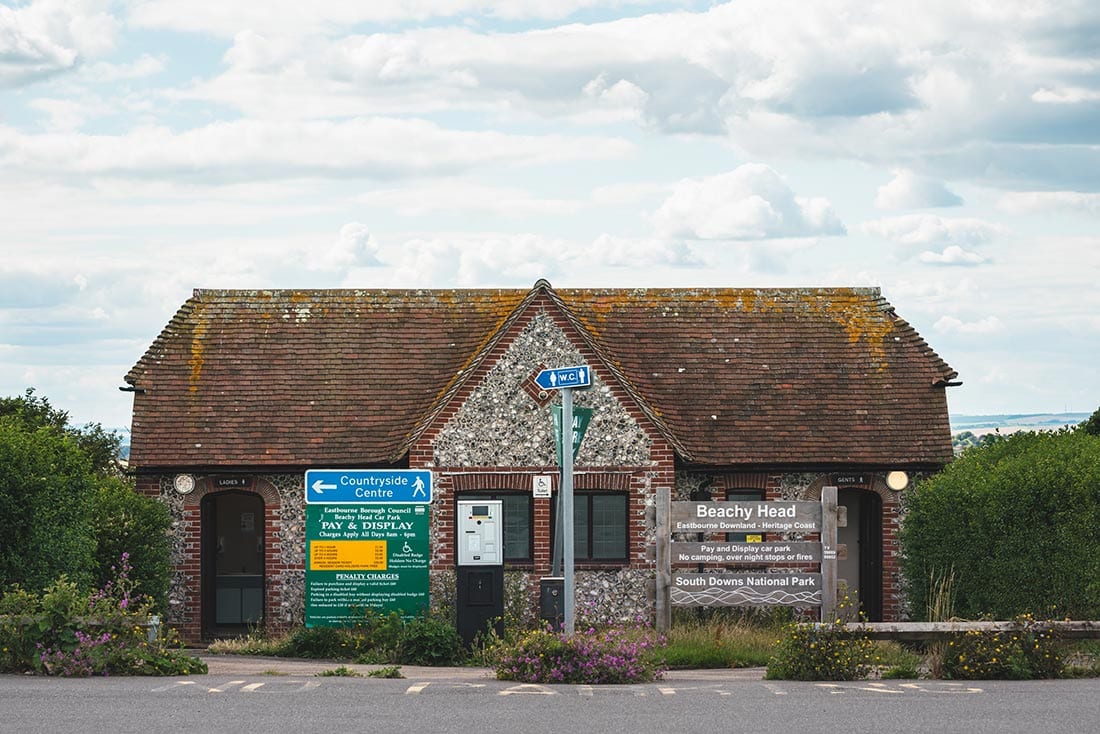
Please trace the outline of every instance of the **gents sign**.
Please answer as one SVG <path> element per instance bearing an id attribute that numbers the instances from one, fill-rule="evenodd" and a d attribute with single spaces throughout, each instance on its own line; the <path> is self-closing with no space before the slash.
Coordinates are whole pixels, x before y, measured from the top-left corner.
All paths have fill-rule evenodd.
<path id="1" fill-rule="evenodd" d="M 821 504 L 814 502 L 780 502 L 732 501 L 728 502 L 672 502 L 670 516 L 672 532 L 815 532 L 821 529 Z"/>
<path id="2" fill-rule="evenodd" d="M 670 601 L 673 606 L 770 606 L 779 605 L 802 606 L 822 605 L 822 579 L 820 573 L 715 573 L 711 574 L 680 574 L 673 577 L 673 584 L 670 590 Z"/>
<path id="3" fill-rule="evenodd" d="M 763 543 L 719 542 L 701 543 L 671 542 L 671 564 L 754 565 L 760 565 L 776 563 L 817 563 L 821 561 L 822 555 L 821 544 L 814 542 L 777 542 Z"/>

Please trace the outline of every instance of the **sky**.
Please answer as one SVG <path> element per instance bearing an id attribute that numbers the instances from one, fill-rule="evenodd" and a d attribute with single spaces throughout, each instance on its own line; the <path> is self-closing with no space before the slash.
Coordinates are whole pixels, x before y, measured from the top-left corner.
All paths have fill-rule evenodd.
<path id="1" fill-rule="evenodd" d="M 874 286 L 956 371 L 963 385 L 948 392 L 952 414 L 1092 412 L 1100 405 L 1100 8 L 1095 0 L 872 1 L 806 0 L 370 0 L 0 0 L 0 395 L 18 395 L 30 386 L 79 423 L 129 426 L 132 395 L 118 391 L 124 376 L 195 288 L 529 288 L 542 277 L 556 287 L 743 287 Z"/>

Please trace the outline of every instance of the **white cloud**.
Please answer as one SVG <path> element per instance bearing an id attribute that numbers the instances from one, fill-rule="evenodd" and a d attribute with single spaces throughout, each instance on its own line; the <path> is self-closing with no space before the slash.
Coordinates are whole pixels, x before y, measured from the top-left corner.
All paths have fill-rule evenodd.
<path id="1" fill-rule="evenodd" d="M 919 176 L 909 169 L 902 169 L 895 172 L 895 177 L 888 183 L 879 188 L 875 200 L 875 207 L 882 209 L 904 209 L 959 206 L 964 202 L 960 197 L 952 192 L 941 182 Z"/>
<path id="2" fill-rule="evenodd" d="M 686 243 L 655 238 L 627 238 L 603 234 L 592 243 L 591 248 L 595 260 L 602 264 L 615 267 L 647 267 L 659 265 L 668 265 L 676 267 L 696 267 L 704 264 L 696 252 Z"/>
<path id="3" fill-rule="evenodd" d="M 373 190 L 359 197 L 360 201 L 369 206 L 387 209 L 407 217 L 418 217 L 436 213 L 487 212 L 502 216 L 517 217 L 542 214 L 561 215 L 576 213 L 587 205 L 584 201 L 540 197 L 518 188 L 492 186 L 463 180 L 433 182 L 424 184 Z"/>
<path id="4" fill-rule="evenodd" d="M 63 134 L 25 135 L 0 126 L 0 165 L 37 173 L 188 178 L 231 180 L 279 177 L 360 175 L 381 178 L 456 172 L 489 162 L 519 165 L 537 164 L 566 159 L 605 159 L 625 156 L 632 145 L 615 138 L 513 135 L 492 131 L 455 131 L 425 120 L 385 118 L 363 118 L 337 122 L 264 122 L 248 120 L 215 123 L 178 133 L 165 128 L 142 128 L 121 136 Z"/>
<path id="5" fill-rule="evenodd" d="M 397 282 L 411 286 L 431 286 L 446 281 L 465 288 L 491 283 L 516 287 L 528 287 L 540 278 L 554 279 L 567 276 L 587 278 L 604 268 L 642 270 L 661 267 L 694 268 L 701 266 L 703 262 L 688 244 L 655 238 L 629 238 L 603 234 L 591 242 L 581 242 L 564 238 L 543 236 L 529 233 L 488 233 L 476 237 L 462 234 L 405 240 L 399 243 L 380 243 L 377 256 L 391 269 L 370 273 L 361 270 L 344 281 L 349 286 L 378 285 Z"/>
<path id="6" fill-rule="evenodd" d="M 577 249 L 573 243 L 529 234 L 487 235 L 483 238 L 461 237 L 410 240 L 401 244 L 395 258 L 384 247 L 381 255 L 394 268 L 390 276 L 393 282 L 428 287 L 442 281 L 452 282 L 458 287 L 470 287 L 489 282 L 495 282 L 513 286 L 528 286 L 541 278 L 549 278 L 558 273 L 562 259 L 575 256 Z"/>
<path id="7" fill-rule="evenodd" d="M 874 220 L 863 223 L 862 228 L 865 233 L 888 239 L 900 245 L 913 246 L 975 246 L 987 243 L 995 237 L 1007 234 L 1007 228 L 997 224 L 974 218 L 945 218 L 934 215 L 920 214 Z"/>
<path id="8" fill-rule="evenodd" d="M 594 108 L 585 110 L 573 116 L 572 121 L 579 124 L 604 124 L 620 121 L 643 121 L 644 111 L 651 96 L 637 85 L 622 78 L 609 85 L 606 75 L 601 74 L 589 82 L 582 89 L 583 96 L 593 101 Z"/>
<path id="9" fill-rule="evenodd" d="M 310 270 L 332 271 L 345 271 L 355 268 L 382 265 L 377 257 L 379 246 L 372 238 L 367 227 L 359 222 L 351 222 L 341 228 L 338 239 L 328 246 L 309 251 L 306 255 L 306 265 Z"/>
<path id="10" fill-rule="evenodd" d="M 1039 103 L 1060 104 L 1075 104 L 1083 102 L 1094 102 L 1100 100 L 1100 90 L 1077 87 L 1061 87 L 1054 89 L 1043 88 L 1038 90 L 1031 95 L 1032 100 Z"/>
<path id="11" fill-rule="evenodd" d="M 944 316 L 935 322 L 934 329 L 939 332 L 969 335 L 988 335 L 1001 333 L 1007 330 L 997 316 L 991 316 L 975 321 L 964 321 L 952 316 Z"/>
<path id="12" fill-rule="evenodd" d="M 968 266 L 977 265 L 985 262 L 985 258 L 976 253 L 967 251 L 956 245 L 947 246 L 942 252 L 925 251 L 918 257 L 921 262 L 934 265 L 959 265 Z"/>
<path id="13" fill-rule="evenodd" d="M 110 13 L 107 0 L 33 0 L 30 4 L 16 8 L 0 6 L 0 88 L 20 86 L 71 70 L 82 60 L 106 53 L 114 44 L 117 22 Z"/>
<path id="14" fill-rule="evenodd" d="M 656 4 L 661 0 L 454 0 L 320 0 L 304 3 L 294 0 L 269 0 L 261 4 L 215 0 L 188 0 L 185 12 L 181 12 L 179 0 L 133 0 L 132 21 L 139 26 L 216 34 L 229 37 L 242 28 L 253 28 L 264 32 L 293 33 L 312 32 L 367 23 L 405 23 L 469 16 L 512 20 L 565 18 L 578 11 L 593 8 L 641 7 Z"/>
<path id="15" fill-rule="evenodd" d="M 136 4 L 132 22 L 233 36 L 224 72 L 173 92 L 172 99 L 224 105 L 260 119 L 296 119 L 456 111 L 477 112 L 499 120 L 556 119 L 575 125 L 632 122 L 663 132 L 723 135 L 749 158 L 761 159 L 772 153 L 838 155 L 901 169 L 918 169 L 931 178 L 921 189 L 916 181 L 888 184 L 881 196 L 881 206 L 954 205 L 957 197 L 936 180 L 975 180 L 1003 187 L 1027 182 L 1070 187 L 1089 177 L 1100 163 L 1100 122 L 1098 67 L 1085 46 L 1062 40 L 1084 36 L 1097 22 L 1095 9 L 1008 1 L 992 6 L 940 1 L 923 4 L 919 19 L 888 4 L 870 5 L 849 0 L 744 0 L 720 4 L 702 12 L 661 12 L 601 22 L 502 30 L 481 20 L 508 16 L 557 18 L 590 2 L 493 4 L 471 0 L 436 3 L 319 1 L 305 4 L 283 0 L 258 5 L 197 0 L 183 13 L 166 0 Z M 452 20 L 401 30 L 345 35 L 356 23 L 420 20 L 428 16 Z M 1064 148 L 1068 138 L 1082 147 L 1053 161 L 1039 143 Z M 1052 93 L 1077 104 L 1048 104 Z"/>
<path id="16" fill-rule="evenodd" d="M 146 53 L 131 62 L 121 63 L 113 63 L 101 61 L 86 65 L 82 68 L 80 73 L 82 78 L 99 83 L 113 83 L 121 81 L 140 79 L 156 75 L 164 70 L 167 62 L 167 56 L 163 54 L 153 55 Z"/>
<path id="17" fill-rule="evenodd" d="M 664 237 L 682 237 L 706 240 L 754 240 L 785 237 L 805 237 L 845 234 L 845 228 L 826 199 L 797 197 L 774 170 L 763 164 L 745 164 L 730 172 L 702 179 L 685 179 L 676 184 L 671 194 L 651 217 L 658 233 Z"/>
<path id="18" fill-rule="evenodd" d="M 42 113 L 46 116 L 45 127 L 52 132 L 70 132 L 78 130 L 93 113 L 87 103 L 71 99 L 53 98 L 36 98 L 28 103 L 29 107 Z"/>
<path id="19" fill-rule="evenodd" d="M 1050 211 L 1074 211 L 1100 215 L 1100 194 L 1071 191 L 1042 191 L 1040 192 L 1014 192 L 1005 194 L 998 199 L 997 208 L 1005 213 L 1026 214 Z"/>
<path id="20" fill-rule="evenodd" d="M 63 46 L 46 35 L 26 27 L 19 11 L 0 5 L 0 86 L 18 86 L 72 68 L 76 61 L 77 53 L 75 49 Z"/>

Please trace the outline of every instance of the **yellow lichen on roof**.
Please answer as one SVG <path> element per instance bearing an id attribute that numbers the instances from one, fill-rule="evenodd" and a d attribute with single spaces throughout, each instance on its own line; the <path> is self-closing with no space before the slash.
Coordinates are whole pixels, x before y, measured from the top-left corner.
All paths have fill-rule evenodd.
<path id="1" fill-rule="evenodd" d="M 202 370 L 204 365 L 205 339 L 208 327 L 205 317 L 200 313 L 201 307 L 197 306 L 194 315 L 194 324 L 192 330 L 192 336 L 190 348 L 190 358 L 188 363 L 190 368 L 189 379 L 189 390 L 192 394 L 198 391 Z"/>
<path id="2" fill-rule="evenodd" d="M 849 344 L 865 343 L 872 361 L 880 372 L 887 368 L 885 342 L 888 335 L 894 331 L 894 324 L 885 314 L 856 296 L 850 300 L 833 300 L 825 304 L 825 312 L 846 331 Z"/>

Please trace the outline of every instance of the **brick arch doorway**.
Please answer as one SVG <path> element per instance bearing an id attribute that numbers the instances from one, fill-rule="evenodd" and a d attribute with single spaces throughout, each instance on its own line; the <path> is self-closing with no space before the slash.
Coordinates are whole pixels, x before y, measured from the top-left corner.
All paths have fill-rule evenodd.
<path id="1" fill-rule="evenodd" d="M 261 495 L 237 490 L 207 494 L 201 500 L 202 546 L 202 634 L 204 638 L 240 635 L 263 622 L 265 591 L 265 504 Z"/>
<path id="2" fill-rule="evenodd" d="M 847 527 L 838 528 L 838 543 L 847 545 L 847 558 L 838 562 L 838 579 L 846 581 L 849 591 L 868 621 L 881 621 L 883 617 L 882 578 L 883 546 L 882 499 L 875 491 L 843 488 L 838 491 L 838 504 L 847 508 Z"/>

